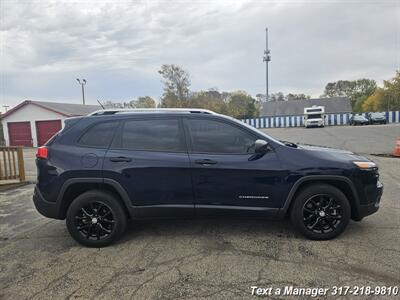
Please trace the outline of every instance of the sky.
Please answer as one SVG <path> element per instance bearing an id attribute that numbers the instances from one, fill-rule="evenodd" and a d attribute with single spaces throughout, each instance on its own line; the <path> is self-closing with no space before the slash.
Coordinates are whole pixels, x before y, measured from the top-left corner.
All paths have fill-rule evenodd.
<path id="1" fill-rule="evenodd" d="M 192 91 L 216 88 L 221 91 L 244 90 L 254 96 L 258 93 L 265 93 L 265 64 L 262 59 L 265 46 L 265 28 L 269 27 L 269 45 L 272 60 L 269 65 L 269 80 L 270 92 L 303 93 L 316 97 L 322 94 L 326 83 L 338 80 L 351 80 L 361 78 L 375 79 L 381 85 L 383 80 L 391 78 L 400 67 L 400 1 L 294 1 L 219 1 L 215 0 L 189 1 L 178 0 L 168 1 L 101 1 L 20 1 L 0 0 L 0 110 L 5 105 L 13 106 L 26 99 L 59 102 L 82 103 L 81 90 L 75 78 L 84 78 L 88 81 L 85 89 L 87 103 L 95 104 L 96 100 L 129 101 L 141 96 L 151 96 L 159 100 L 164 89 L 158 71 L 162 64 L 176 64 L 184 68 L 190 75 Z"/>

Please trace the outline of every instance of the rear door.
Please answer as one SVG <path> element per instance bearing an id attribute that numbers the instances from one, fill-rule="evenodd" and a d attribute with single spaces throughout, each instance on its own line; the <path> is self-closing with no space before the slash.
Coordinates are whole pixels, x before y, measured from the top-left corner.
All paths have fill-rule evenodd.
<path id="1" fill-rule="evenodd" d="M 263 155 L 255 155 L 254 150 L 254 143 L 259 137 L 239 125 L 221 120 L 197 117 L 199 118 L 187 118 L 186 123 L 188 132 L 190 157 L 193 177 L 193 183 L 195 195 L 196 211 L 208 213 L 214 213 L 218 210 L 225 211 L 235 211 L 246 210 L 263 211 L 263 213 L 275 213 L 279 204 L 279 190 L 277 186 L 283 174 L 277 154 L 272 150 Z"/>
<path id="2" fill-rule="evenodd" d="M 104 177 L 115 180 L 123 186 L 127 192 L 133 205 L 140 217 L 167 216 L 189 216 L 194 214 L 194 204 L 189 161 L 182 124 L 178 117 L 160 117 L 158 118 L 129 119 L 122 121 L 120 128 L 105 158 L 103 171 Z"/>

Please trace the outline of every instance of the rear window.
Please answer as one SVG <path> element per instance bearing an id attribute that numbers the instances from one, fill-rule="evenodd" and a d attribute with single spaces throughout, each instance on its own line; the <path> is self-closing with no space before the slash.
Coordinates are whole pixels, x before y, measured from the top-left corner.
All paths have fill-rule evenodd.
<path id="1" fill-rule="evenodd" d="M 113 144 L 113 148 L 132 150 L 159 151 L 170 152 L 178 152 L 185 151 L 184 141 L 180 131 L 179 121 L 176 119 L 151 119 L 149 120 L 130 120 L 125 122 L 120 135 Z"/>
<path id="2" fill-rule="evenodd" d="M 108 148 L 110 144 L 114 134 L 114 132 L 119 122 L 112 121 L 114 122 L 110 122 L 100 123 L 95 125 L 89 128 L 80 138 L 78 143 L 83 146 L 96 147 L 104 148 Z"/>

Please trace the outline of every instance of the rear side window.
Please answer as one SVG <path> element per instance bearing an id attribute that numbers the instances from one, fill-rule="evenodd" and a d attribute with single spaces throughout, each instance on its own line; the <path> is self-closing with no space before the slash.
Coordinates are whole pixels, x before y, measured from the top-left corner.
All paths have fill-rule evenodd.
<path id="1" fill-rule="evenodd" d="M 116 141 L 112 148 L 117 148 L 129 150 L 162 151 L 167 152 L 178 152 L 185 151 L 184 143 L 179 124 L 179 120 L 175 119 L 152 119 L 148 120 L 129 120 L 124 123 L 120 136 Z"/>
<path id="2" fill-rule="evenodd" d="M 79 140 L 79 144 L 84 146 L 95 147 L 108 148 L 111 142 L 115 130 L 118 125 L 118 122 L 107 122 L 103 123 L 99 123 L 91 127 L 83 134 Z"/>
<path id="3" fill-rule="evenodd" d="M 188 121 L 192 144 L 192 152 L 199 153 L 231 154 L 245 154 L 254 153 L 254 148 L 256 137 L 248 133 L 248 132 L 237 127 L 226 123 L 212 120 L 198 119 L 193 119 Z"/>

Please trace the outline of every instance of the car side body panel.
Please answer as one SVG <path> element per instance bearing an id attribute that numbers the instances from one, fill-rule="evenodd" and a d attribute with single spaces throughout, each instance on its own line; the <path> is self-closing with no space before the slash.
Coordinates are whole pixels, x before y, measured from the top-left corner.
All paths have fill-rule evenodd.
<path id="1" fill-rule="evenodd" d="M 49 147 L 49 159 L 37 159 L 38 179 L 34 198 L 34 202 L 39 212 L 48 217 L 61 219 L 65 217 L 65 193 L 72 184 L 96 184 L 99 189 L 112 188 L 119 196 L 131 218 L 182 217 L 207 214 L 242 214 L 254 216 L 283 217 L 287 212 L 297 192 L 305 183 L 316 182 L 342 182 L 348 186 L 356 202 L 355 218 L 359 219 L 377 210 L 382 191 L 377 170 L 359 171 L 351 161 L 361 158 L 351 153 L 319 148 L 289 146 L 273 139 L 264 134 L 226 118 L 216 115 L 205 116 L 172 114 L 162 116 L 168 118 L 207 118 L 233 124 L 251 132 L 256 138 L 266 140 L 270 146 L 270 151 L 261 155 L 256 154 L 236 155 L 217 155 L 191 152 L 190 143 L 185 152 L 129 151 L 122 149 L 110 149 L 110 145 L 106 147 L 86 147 L 78 144 L 79 139 L 85 131 L 96 123 L 111 121 L 122 122 L 127 119 L 134 119 L 139 117 L 134 115 L 96 116 L 81 118 L 59 134 Z M 204 158 L 218 162 L 213 165 L 202 165 L 195 162 Z M 129 161 L 113 161 L 109 159 L 129 157 Z M 147 118 L 157 119 L 158 115 L 148 114 Z M 187 142 L 188 133 L 185 129 L 184 134 Z"/>

